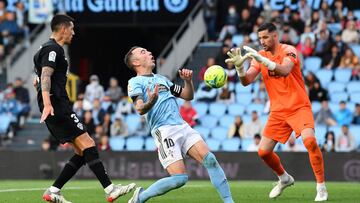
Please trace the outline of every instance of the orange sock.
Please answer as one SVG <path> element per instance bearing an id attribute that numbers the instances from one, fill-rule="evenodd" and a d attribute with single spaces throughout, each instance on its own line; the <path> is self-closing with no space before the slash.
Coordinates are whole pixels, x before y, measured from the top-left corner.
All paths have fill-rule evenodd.
<path id="1" fill-rule="evenodd" d="M 319 147 L 318 146 L 315 137 L 309 137 L 304 140 L 304 144 L 308 151 L 310 161 L 314 174 L 316 178 L 317 183 L 321 183 L 324 182 L 324 164 L 322 154 Z"/>
<path id="2" fill-rule="evenodd" d="M 272 151 L 263 150 L 259 149 L 258 152 L 258 154 L 267 165 L 279 176 L 285 173 L 285 171 L 280 161 L 280 158 Z"/>

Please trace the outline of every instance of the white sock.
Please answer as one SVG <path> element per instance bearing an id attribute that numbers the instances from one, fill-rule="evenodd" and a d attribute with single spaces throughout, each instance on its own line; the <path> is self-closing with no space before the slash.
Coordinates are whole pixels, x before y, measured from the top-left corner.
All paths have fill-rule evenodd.
<path id="1" fill-rule="evenodd" d="M 61 190 L 58 188 L 53 186 L 52 185 L 49 189 L 51 193 L 57 193 Z"/>
<path id="2" fill-rule="evenodd" d="M 108 194 L 113 190 L 114 186 L 114 184 L 111 184 L 104 189 L 104 190 L 106 194 Z"/>
<path id="3" fill-rule="evenodd" d="M 287 182 L 289 179 L 289 175 L 285 170 L 284 174 L 283 174 L 279 176 L 278 176 L 280 181 L 283 182 Z"/>
<path id="4" fill-rule="evenodd" d="M 317 190 L 319 190 L 323 188 L 325 188 L 326 190 L 325 182 L 321 182 L 323 183 L 317 183 L 317 187 L 316 185 Z"/>

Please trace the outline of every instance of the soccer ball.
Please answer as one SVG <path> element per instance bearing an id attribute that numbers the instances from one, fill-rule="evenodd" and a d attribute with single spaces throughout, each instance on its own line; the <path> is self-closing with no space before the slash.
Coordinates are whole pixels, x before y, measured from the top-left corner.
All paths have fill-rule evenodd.
<path id="1" fill-rule="evenodd" d="M 206 71 L 204 75 L 204 81 L 206 85 L 212 88 L 220 88 L 225 85 L 225 84 L 227 81 L 227 75 L 225 71 L 221 66 L 217 65 L 212 65 L 214 66 L 210 66 Z"/>

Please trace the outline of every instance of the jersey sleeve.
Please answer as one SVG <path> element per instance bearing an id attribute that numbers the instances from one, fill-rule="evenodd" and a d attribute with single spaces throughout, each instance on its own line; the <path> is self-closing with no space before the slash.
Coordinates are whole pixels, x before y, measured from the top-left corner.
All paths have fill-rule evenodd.
<path id="1" fill-rule="evenodd" d="M 292 46 L 287 46 L 284 50 L 284 52 L 285 58 L 289 58 L 294 64 L 296 64 L 300 61 L 299 60 L 296 48 Z"/>
<path id="2" fill-rule="evenodd" d="M 42 57 L 40 61 L 40 67 L 46 67 L 44 66 L 50 67 L 54 69 L 56 69 L 57 60 L 59 55 L 59 51 L 57 47 L 53 46 L 46 46 L 48 47 L 44 47 L 42 51 Z"/>
<path id="3" fill-rule="evenodd" d="M 166 84 L 170 87 L 170 91 L 172 95 L 174 95 L 176 97 L 180 97 L 182 90 L 182 86 L 174 83 L 167 78 L 163 76 L 161 76 L 166 82 Z"/>
<path id="4" fill-rule="evenodd" d="M 138 99 L 144 99 L 143 96 L 143 92 L 141 83 L 134 78 L 133 78 L 128 81 L 128 95 L 133 101 L 134 102 Z"/>

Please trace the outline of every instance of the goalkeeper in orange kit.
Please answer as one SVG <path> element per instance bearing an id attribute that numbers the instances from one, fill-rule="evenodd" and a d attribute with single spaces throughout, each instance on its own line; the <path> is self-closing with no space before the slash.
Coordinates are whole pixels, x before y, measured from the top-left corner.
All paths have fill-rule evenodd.
<path id="1" fill-rule="evenodd" d="M 265 23 L 258 28 L 258 36 L 263 49 L 259 52 L 247 46 L 242 47 L 248 52 L 242 57 L 240 48 L 232 49 L 228 54 L 230 58 L 224 62 L 230 62 L 235 64 L 241 83 L 245 86 L 253 82 L 258 74 L 262 73 L 270 101 L 270 114 L 261 139 L 258 154 L 262 159 L 279 177 L 279 181 L 269 194 L 270 198 L 278 197 L 286 187 L 294 184 L 294 178 L 285 171 L 278 156 L 272 151 L 278 142 L 285 143 L 293 131 L 295 131 L 297 139 L 300 135 L 308 152 L 311 165 L 317 181 L 317 194 L 314 201 L 327 201 L 328 195 L 324 178 L 324 166 L 322 154 L 317 144 L 314 132 L 314 120 L 310 102 L 307 94 L 305 88 L 300 67 L 300 61 L 295 47 L 288 45 L 279 43 L 278 38 L 278 34 L 275 25 L 271 23 Z M 252 58 L 251 65 L 246 72 L 242 64 L 247 58 Z"/>

